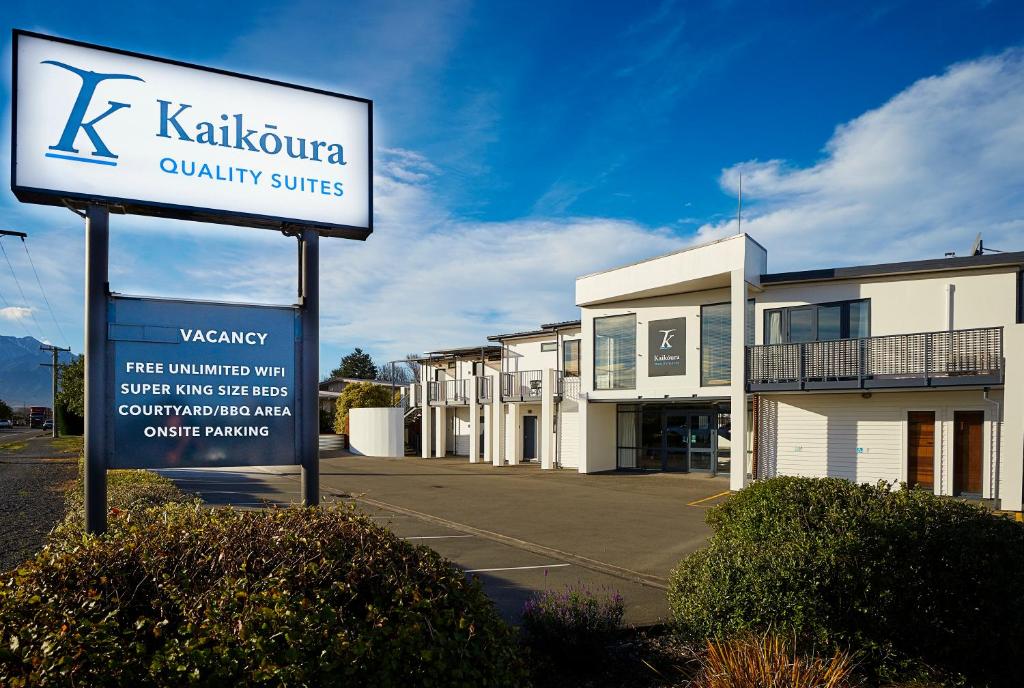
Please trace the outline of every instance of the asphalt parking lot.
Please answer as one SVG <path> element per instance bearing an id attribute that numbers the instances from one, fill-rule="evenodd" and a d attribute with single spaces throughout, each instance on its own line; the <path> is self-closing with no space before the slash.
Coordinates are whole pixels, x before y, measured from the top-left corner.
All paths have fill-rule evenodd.
<path id="1" fill-rule="evenodd" d="M 644 625 L 666 620 L 665 586 L 671 569 L 683 555 L 701 548 L 710 532 L 703 519 L 707 508 L 728 497 L 728 479 L 678 474 L 629 474 L 581 475 L 573 471 L 541 471 L 536 465 L 497 467 L 486 464 L 470 465 L 466 459 L 372 458 L 339 455 L 325 450 L 321 462 L 321 501 L 354 501 L 363 511 L 401 537 L 433 549 L 470 573 L 478 576 L 506 619 L 517 621 L 524 602 L 533 591 L 559 588 L 569 583 L 582 583 L 593 589 L 610 588 L 621 592 L 626 602 L 626 623 Z M 161 471 L 188 491 L 200 494 L 208 504 L 256 508 L 272 504 L 287 505 L 299 500 L 299 471 L 297 467 L 258 467 L 239 469 L 181 469 Z"/>

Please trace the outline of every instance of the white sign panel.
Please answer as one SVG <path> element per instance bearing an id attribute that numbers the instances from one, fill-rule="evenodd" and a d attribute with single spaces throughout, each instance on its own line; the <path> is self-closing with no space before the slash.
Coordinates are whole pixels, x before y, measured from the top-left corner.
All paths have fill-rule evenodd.
<path id="1" fill-rule="evenodd" d="M 372 230 L 372 101 L 20 31 L 14 33 L 14 108 L 12 189 L 20 201 L 59 205 L 62 199 L 93 200 L 122 205 L 127 212 L 271 228 L 293 225 L 317 227 L 325 235 L 365 238 Z"/>

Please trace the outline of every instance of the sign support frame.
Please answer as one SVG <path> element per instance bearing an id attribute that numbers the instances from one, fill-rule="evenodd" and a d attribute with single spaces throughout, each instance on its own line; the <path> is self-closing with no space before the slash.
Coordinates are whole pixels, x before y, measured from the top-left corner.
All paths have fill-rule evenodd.
<path id="1" fill-rule="evenodd" d="M 101 534 L 107 530 L 107 479 L 109 435 L 107 417 L 107 385 L 109 353 L 109 207 L 91 202 L 85 210 L 85 350 L 84 393 L 85 419 L 84 504 L 86 533 Z M 303 337 L 301 345 L 301 366 L 296 377 L 297 387 L 303 394 L 296 404 L 299 415 L 298 462 L 301 468 L 301 496 L 304 507 L 318 506 L 320 501 L 319 453 L 319 234 L 315 227 L 298 228 L 300 252 L 299 270 L 300 318 Z"/>

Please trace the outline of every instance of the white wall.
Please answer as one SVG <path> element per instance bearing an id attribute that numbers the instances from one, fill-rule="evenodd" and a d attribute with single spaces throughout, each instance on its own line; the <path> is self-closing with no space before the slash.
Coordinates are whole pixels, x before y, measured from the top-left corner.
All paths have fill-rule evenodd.
<path id="1" fill-rule="evenodd" d="M 580 377 L 566 377 L 563 383 L 563 398 L 559 405 L 558 414 L 557 447 L 559 463 L 566 468 L 577 468 L 580 464 L 580 422 L 579 407 Z"/>
<path id="2" fill-rule="evenodd" d="M 393 457 L 404 457 L 403 428 L 403 408 L 355 408 L 349 410 L 349 448 L 352 453 L 368 456 Z"/>
<path id="3" fill-rule="evenodd" d="M 936 494 L 952 494 L 953 414 L 955 410 L 977 410 L 985 412 L 983 463 L 983 497 L 997 497 L 994 488 L 996 471 L 992 450 L 997 423 L 992 404 L 985 404 L 982 390 L 941 391 L 925 390 L 910 392 L 873 392 L 867 400 L 858 393 L 760 395 L 759 434 L 760 476 L 795 475 L 845 478 L 856 482 L 903 481 L 907 479 L 907 415 L 909 411 L 934 411 L 936 416 L 936 464 L 935 468 Z M 992 390 L 992 397 L 1002 399 L 1002 390 Z"/>
<path id="4" fill-rule="evenodd" d="M 586 473 L 615 470 L 617 466 L 616 452 L 617 430 L 617 405 L 612 403 L 592 403 L 580 402 L 580 415 L 581 447 L 579 472 Z"/>
<path id="5" fill-rule="evenodd" d="M 764 311 L 773 308 L 855 299 L 871 298 L 870 317 L 871 336 L 937 331 L 948 329 L 948 286 L 953 284 L 953 329 L 965 329 L 1013 324 L 1016 317 L 1016 271 L 1011 268 L 989 269 L 903 275 L 892 277 L 773 286 L 767 285 L 764 293 L 756 296 L 756 343 L 764 343 Z"/>

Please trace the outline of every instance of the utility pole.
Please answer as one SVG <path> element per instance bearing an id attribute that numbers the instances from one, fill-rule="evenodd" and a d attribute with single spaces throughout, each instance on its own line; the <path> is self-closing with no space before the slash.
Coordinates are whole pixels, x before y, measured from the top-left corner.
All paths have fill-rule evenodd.
<path id="1" fill-rule="evenodd" d="M 58 391 L 58 358 L 59 352 L 70 352 L 70 348 L 62 348 L 50 345 L 41 345 L 39 350 L 50 351 L 52 355 L 52 363 L 48 364 L 44 363 L 39 365 L 46 367 L 51 367 L 52 379 L 52 396 L 51 407 L 53 416 L 52 437 L 56 439 L 59 435 L 56 414 L 56 399 Z"/>

